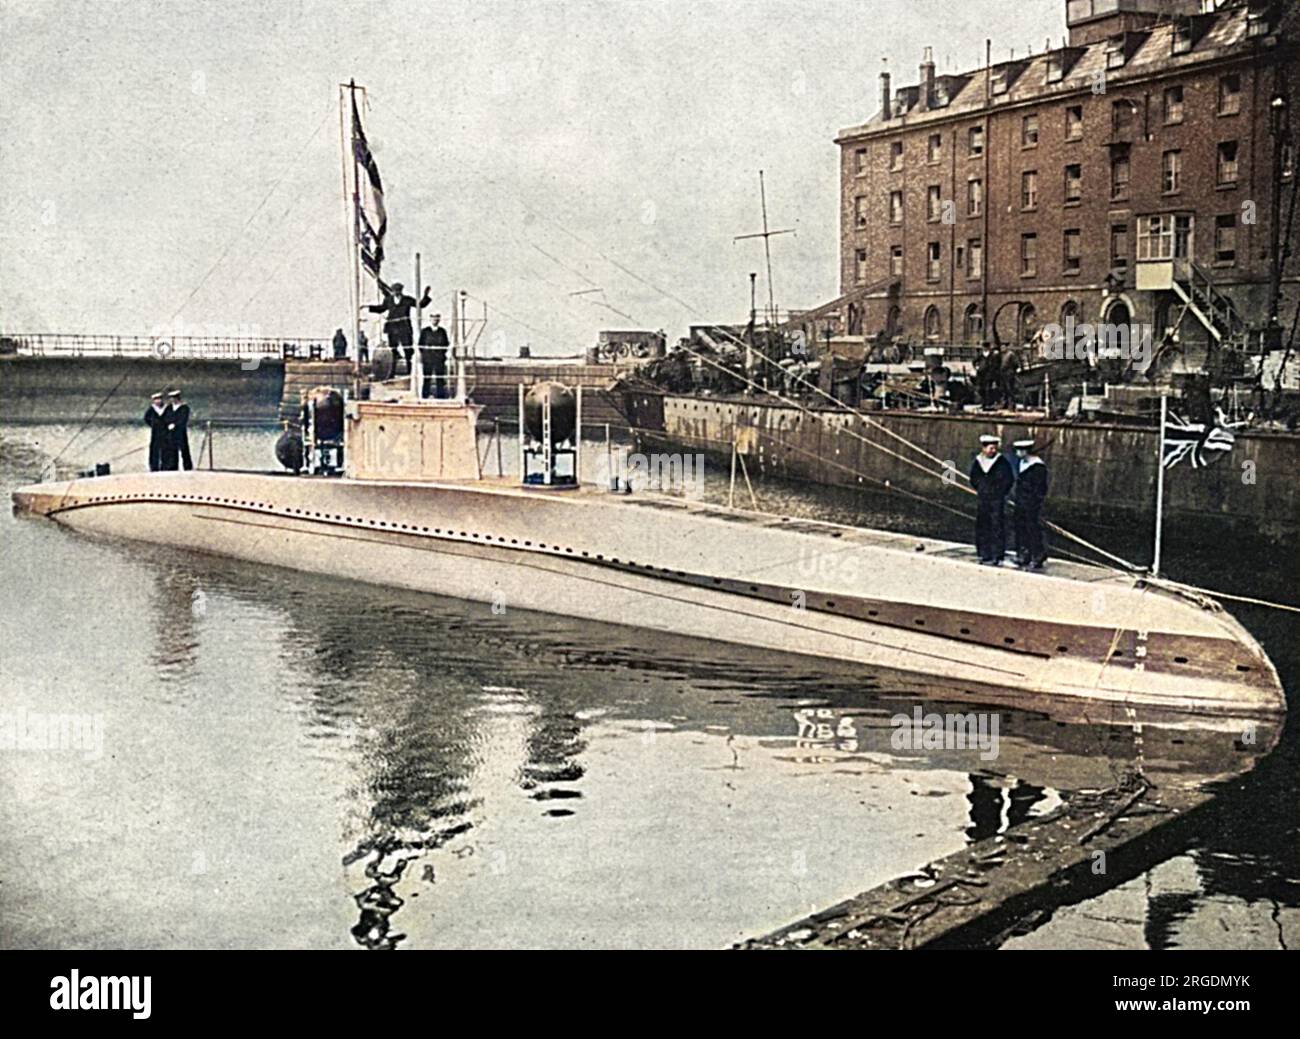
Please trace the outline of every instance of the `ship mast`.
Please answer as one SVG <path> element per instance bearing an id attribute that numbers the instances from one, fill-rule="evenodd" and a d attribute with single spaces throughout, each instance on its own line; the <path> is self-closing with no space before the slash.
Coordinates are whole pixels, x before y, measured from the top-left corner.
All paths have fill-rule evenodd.
<path id="1" fill-rule="evenodd" d="M 351 272 L 350 296 L 351 317 L 347 325 L 352 328 L 351 357 L 356 362 L 360 361 L 361 303 L 362 288 L 360 251 L 361 229 L 360 223 L 361 215 L 358 157 L 355 142 L 355 127 L 349 129 L 349 113 L 355 110 L 357 92 L 365 103 L 367 95 L 365 87 L 357 85 L 353 79 L 345 84 L 339 84 L 338 94 L 340 117 L 340 151 L 343 199 L 346 216 L 345 227 L 348 238 L 348 260 Z M 351 177 L 348 172 L 350 155 Z"/>
<path id="2" fill-rule="evenodd" d="M 767 332 L 764 351 L 765 355 L 771 350 L 771 332 L 773 327 L 779 323 L 775 305 L 770 239 L 776 236 L 795 233 L 794 229 L 771 230 L 769 226 L 766 199 L 764 171 L 760 169 L 759 174 L 763 231 L 754 233 L 735 236 L 733 242 L 762 238 L 764 243 L 768 291 L 769 299 L 765 324 Z"/>

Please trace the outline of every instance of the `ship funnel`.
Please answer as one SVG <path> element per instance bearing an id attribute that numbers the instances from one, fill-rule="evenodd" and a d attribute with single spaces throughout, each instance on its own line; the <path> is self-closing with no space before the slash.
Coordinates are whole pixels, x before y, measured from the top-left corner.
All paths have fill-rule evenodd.
<path id="1" fill-rule="evenodd" d="M 531 386 L 519 385 L 519 438 L 521 482 L 531 487 L 577 487 L 579 480 L 579 466 L 581 419 L 581 386 L 575 391 L 557 382 L 541 382 Z"/>

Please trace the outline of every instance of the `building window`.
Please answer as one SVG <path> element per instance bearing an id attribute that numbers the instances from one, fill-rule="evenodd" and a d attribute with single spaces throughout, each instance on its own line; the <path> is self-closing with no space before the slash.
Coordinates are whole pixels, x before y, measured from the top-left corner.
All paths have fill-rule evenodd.
<path id="1" fill-rule="evenodd" d="M 939 281 L 941 276 L 941 244 L 938 242 L 931 242 L 928 247 L 927 280 L 933 282 Z"/>
<path id="2" fill-rule="evenodd" d="M 1078 164 L 1070 164 L 1065 167 L 1065 185 L 1064 198 L 1067 205 L 1079 203 L 1082 199 L 1082 166 Z"/>
<path id="3" fill-rule="evenodd" d="M 940 312 L 936 306 L 932 305 L 926 309 L 924 317 L 924 327 L 926 340 L 938 340 L 942 333 L 942 325 Z"/>
<path id="4" fill-rule="evenodd" d="M 857 229 L 865 229 L 868 225 L 868 198 L 861 196 L 855 198 L 854 208 L 855 220 L 855 225 Z"/>
<path id="5" fill-rule="evenodd" d="M 866 284 L 868 276 L 868 255 L 866 249 L 857 249 L 855 252 L 855 279 L 857 284 Z"/>
<path id="6" fill-rule="evenodd" d="M 857 176 L 865 176 L 868 171 L 868 148 L 858 148 L 855 152 L 855 167 Z"/>
<path id="7" fill-rule="evenodd" d="M 1228 116 L 1240 114 L 1241 106 L 1241 75 L 1235 73 L 1222 76 L 1219 82 L 1219 96 L 1218 111 L 1220 115 Z"/>
<path id="8" fill-rule="evenodd" d="M 890 171 L 898 171 L 903 169 L 904 159 L 904 146 L 902 141 L 893 141 L 890 146 Z"/>
<path id="9" fill-rule="evenodd" d="M 1064 262 L 1063 269 L 1065 274 L 1078 274 L 1081 270 L 1082 238 L 1080 229 L 1067 229 L 1064 233 Z"/>
<path id="10" fill-rule="evenodd" d="M 1215 263 L 1222 265 L 1233 265 L 1236 261 L 1237 219 L 1235 213 L 1216 217 L 1215 242 Z"/>
<path id="11" fill-rule="evenodd" d="M 887 335 L 892 338 L 901 335 L 903 331 L 902 314 L 901 308 L 896 305 L 892 305 L 887 312 L 886 327 Z"/>
<path id="12" fill-rule="evenodd" d="M 981 156 L 984 152 L 984 130 L 982 126 L 975 126 L 970 128 L 968 136 L 968 152 L 970 156 Z"/>
<path id="13" fill-rule="evenodd" d="M 1111 201 L 1119 201 L 1127 199 L 1129 194 L 1131 175 L 1131 164 L 1129 152 L 1127 148 L 1117 151 L 1113 154 L 1111 162 Z"/>
<path id="14" fill-rule="evenodd" d="M 1171 150 L 1163 153 L 1162 170 L 1162 189 L 1165 194 L 1175 194 L 1181 190 L 1182 156 L 1181 150 Z"/>
<path id="15" fill-rule="evenodd" d="M 1038 198 L 1038 174 L 1036 169 L 1022 172 L 1022 209 L 1031 210 L 1037 208 Z"/>
<path id="16" fill-rule="evenodd" d="M 1165 261 L 1175 259 L 1189 259 L 1191 255 L 1192 232 L 1194 226 L 1192 214 L 1157 214 L 1138 218 L 1138 261 Z"/>
<path id="17" fill-rule="evenodd" d="M 902 190 L 890 191 L 889 202 L 889 215 L 891 224 L 901 224 L 903 221 L 904 209 L 904 199 Z"/>
<path id="18" fill-rule="evenodd" d="M 1037 235 L 1030 233 L 1021 235 L 1021 277 L 1031 277 L 1037 275 Z"/>
<path id="19" fill-rule="evenodd" d="M 975 217 L 981 215 L 983 201 L 982 180 L 973 179 L 968 182 L 967 205 L 968 216 Z"/>
<path id="20" fill-rule="evenodd" d="M 967 244 L 967 277 L 971 279 L 979 279 L 983 276 L 982 239 L 970 239 Z"/>
<path id="21" fill-rule="evenodd" d="M 1172 42 L 1172 55 L 1191 53 L 1193 43 L 1191 23 L 1184 21 L 1180 21 L 1175 24 Z"/>
<path id="22" fill-rule="evenodd" d="M 1184 91 L 1183 86 L 1174 86 L 1166 89 L 1164 93 L 1164 124 L 1174 124 L 1183 123 L 1185 114 Z"/>
<path id="23" fill-rule="evenodd" d="M 1239 169 L 1238 160 L 1238 145 L 1236 141 L 1229 141 L 1218 144 L 1218 185 L 1235 185 L 1238 180 Z"/>
<path id="24" fill-rule="evenodd" d="M 1039 141 L 1039 120 L 1037 114 L 1030 114 L 1023 117 L 1022 124 L 1022 148 L 1037 148 Z"/>
<path id="25" fill-rule="evenodd" d="M 902 245 L 896 245 L 891 248 L 890 270 L 891 276 L 898 277 L 902 277 L 904 270 L 904 253 Z"/>
<path id="26" fill-rule="evenodd" d="M 1124 138 L 1131 134 L 1134 120 L 1134 103 L 1126 99 L 1121 99 L 1112 103 L 1112 128 L 1116 138 Z"/>
<path id="27" fill-rule="evenodd" d="M 929 135 L 927 147 L 927 161 L 932 164 L 938 163 L 942 157 L 942 135 L 937 133 Z"/>
<path id="28" fill-rule="evenodd" d="M 1037 319 L 1036 308 L 1031 304 L 1027 303 L 1022 305 L 1018 312 L 1017 329 L 1018 340 L 1022 343 L 1028 343 L 1037 330 Z"/>
<path id="29" fill-rule="evenodd" d="M 1079 105 L 1067 107 L 1065 111 L 1065 140 L 1074 141 L 1082 139 L 1084 135 L 1084 126 L 1083 107 Z"/>
<path id="30" fill-rule="evenodd" d="M 983 315 L 979 304 L 971 303 L 964 309 L 963 328 L 964 341 L 969 344 L 976 344 L 982 342 L 984 328 Z"/>
<path id="31" fill-rule="evenodd" d="M 940 185 L 930 185 L 927 190 L 927 219 L 931 222 L 938 222 L 942 215 L 942 190 Z"/>
<path id="32" fill-rule="evenodd" d="M 1119 272 L 1126 272 L 1129 265 L 1129 226 L 1125 223 L 1111 225 L 1110 234 L 1110 260 L 1111 268 Z"/>

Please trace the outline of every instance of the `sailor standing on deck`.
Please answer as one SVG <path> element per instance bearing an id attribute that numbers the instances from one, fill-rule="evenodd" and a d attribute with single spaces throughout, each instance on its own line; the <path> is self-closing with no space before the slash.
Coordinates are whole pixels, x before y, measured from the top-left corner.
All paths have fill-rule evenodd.
<path id="1" fill-rule="evenodd" d="M 171 389 L 168 394 L 172 417 L 170 428 L 171 443 L 182 467 L 187 471 L 193 469 L 188 438 L 188 424 L 191 413 L 190 406 L 183 399 L 180 389 Z M 171 468 L 177 468 L 174 463 Z"/>
<path id="2" fill-rule="evenodd" d="M 978 493 L 978 507 L 976 525 L 976 546 L 981 565 L 1000 566 L 1005 554 L 1006 543 L 1005 528 L 1005 501 L 1015 482 L 1015 476 L 1010 463 L 999 451 L 1000 441 L 997 436 L 984 435 L 980 437 L 981 450 L 972 463 L 969 475 L 971 485 Z"/>
<path id="3" fill-rule="evenodd" d="M 165 403 L 163 393 L 159 392 L 151 395 L 151 404 L 144 414 L 144 422 L 150 428 L 149 463 L 150 471 L 156 472 L 163 469 L 163 450 L 168 438 L 168 426 L 171 420 L 168 407 Z"/>
<path id="4" fill-rule="evenodd" d="M 386 314 L 384 331 L 395 358 L 400 355 L 405 358 L 408 373 L 414 351 L 414 335 L 410 311 L 418 305 L 414 297 L 404 294 L 402 283 L 398 282 L 389 287 L 380 281 L 379 286 L 384 295 L 383 302 L 366 307 L 370 312 Z M 418 304 L 421 309 L 431 303 L 430 289 L 426 286 L 422 300 Z"/>
<path id="5" fill-rule="evenodd" d="M 1013 519 L 1016 538 L 1018 566 L 1035 571 L 1043 571 L 1047 553 L 1042 523 L 1042 510 L 1048 492 L 1049 474 L 1045 462 L 1035 453 L 1036 443 L 1032 438 L 1014 442 L 1017 459 L 1017 473 L 1014 497 Z"/>
<path id="6" fill-rule="evenodd" d="M 448 350 L 450 345 L 447 331 L 440 326 L 440 314 L 433 314 L 430 325 L 421 330 L 419 341 L 424 379 L 421 397 L 441 399 L 447 397 L 447 364 Z"/>

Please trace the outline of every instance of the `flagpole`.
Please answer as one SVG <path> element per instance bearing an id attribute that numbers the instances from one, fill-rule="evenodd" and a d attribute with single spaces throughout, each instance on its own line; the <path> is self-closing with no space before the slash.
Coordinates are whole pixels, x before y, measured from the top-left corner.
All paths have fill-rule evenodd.
<path id="1" fill-rule="evenodd" d="M 350 268 L 355 264 L 353 236 L 348 232 L 348 221 L 356 219 L 349 211 L 349 192 L 347 172 L 348 134 L 345 128 L 347 105 L 344 95 L 345 85 L 339 83 L 338 92 L 340 123 L 340 160 L 341 166 L 342 200 L 345 214 L 344 229 L 349 234 L 348 261 Z M 359 361 L 359 300 L 355 295 L 356 287 L 354 277 L 347 288 L 351 305 L 350 317 L 343 327 L 350 327 L 353 333 L 351 347 L 351 355 L 354 361 Z"/>
<path id="2" fill-rule="evenodd" d="M 1160 399 L 1160 416 L 1157 441 L 1157 491 L 1153 562 L 1151 572 L 1152 577 L 1159 576 L 1162 554 L 1164 493 L 1165 474 L 1164 453 L 1168 407 L 1168 397 L 1163 392 Z"/>
<path id="3" fill-rule="evenodd" d="M 422 389 L 422 355 L 419 345 L 420 335 L 423 329 L 422 314 L 421 263 L 420 252 L 415 253 L 415 284 L 414 288 L 416 301 L 416 341 L 410 370 L 411 393 L 417 401 L 421 399 Z"/>
<path id="4" fill-rule="evenodd" d="M 348 84 L 340 84 L 340 99 L 341 109 L 348 109 L 347 114 L 341 111 L 341 131 L 345 118 L 351 128 L 348 135 L 352 160 L 351 228 L 350 255 L 352 270 L 352 297 L 353 358 L 356 363 L 360 363 L 361 306 L 362 286 L 360 255 L 360 206 L 358 161 L 357 157 L 355 120 L 351 118 L 356 106 L 355 96 L 359 89 L 365 97 L 365 88 L 357 86 L 353 78 Z M 348 184 L 346 173 L 346 152 L 343 157 L 344 199 L 347 205 Z M 348 102 L 343 101 L 343 91 L 347 92 Z"/>
<path id="5" fill-rule="evenodd" d="M 361 325 L 361 316 L 362 280 L 360 255 L 361 227 L 359 164 L 355 139 L 356 127 L 354 122 L 353 129 L 352 153 L 353 161 L 353 258 L 354 280 L 356 299 L 355 320 L 356 340 L 359 344 Z M 353 111 L 357 111 L 355 95 L 357 88 L 354 80 L 350 82 L 349 88 Z M 362 91 L 364 98 L 364 87 Z"/>

